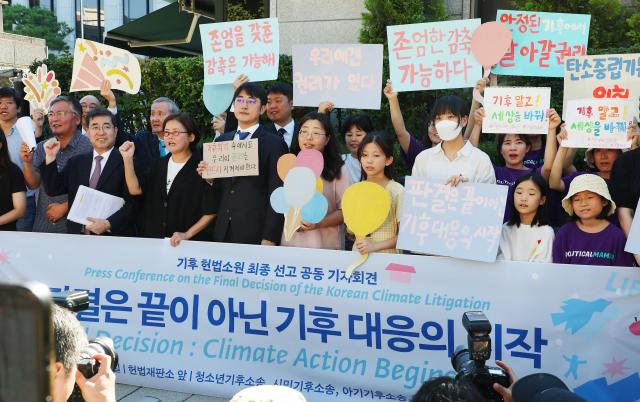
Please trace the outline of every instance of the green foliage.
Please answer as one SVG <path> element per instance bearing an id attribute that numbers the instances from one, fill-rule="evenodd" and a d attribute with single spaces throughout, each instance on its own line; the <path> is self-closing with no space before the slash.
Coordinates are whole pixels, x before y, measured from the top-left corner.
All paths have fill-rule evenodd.
<path id="1" fill-rule="evenodd" d="M 64 41 L 65 37 L 73 31 L 65 22 L 58 22 L 55 16 L 51 11 L 44 8 L 37 7 L 29 8 L 19 5 L 3 6 L 3 21 L 4 31 L 16 34 L 21 35 L 45 39 L 49 49 L 59 51 L 66 51 L 70 48 Z"/>
<path id="2" fill-rule="evenodd" d="M 512 0 L 513 7 L 520 10 L 551 12 L 590 14 L 591 20 L 589 38 L 589 48 L 599 48 L 620 47 L 630 45 L 640 45 L 640 4 L 627 7 L 621 4 L 620 0 L 568 0 L 564 1 L 550 0 Z"/>
<path id="3" fill-rule="evenodd" d="M 233 21 L 248 20 L 255 19 L 264 18 L 264 5 L 260 2 L 259 8 L 255 6 L 254 2 L 251 3 L 247 0 L 229 0 L 227 8 L 227 21 Z"/>

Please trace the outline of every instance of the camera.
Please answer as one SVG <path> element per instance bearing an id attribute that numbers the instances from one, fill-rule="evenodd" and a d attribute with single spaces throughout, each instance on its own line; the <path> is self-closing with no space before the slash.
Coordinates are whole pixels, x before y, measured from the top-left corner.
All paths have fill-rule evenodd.
<path id="1" fill-rule="evenodd" d="M 491 340 L 490 335 L 492 328 L 491 324 L 483 312 L 479 311 L 470 311 L 464 313 L 462 319 L 463 325 L 467 332 L 468 347 L 458 346 L 451 360 L 453 368 L 456 372 L 456 381 L 469 383 L 474 385 L 477 390 L 485 397 L 487 401 L 503 401 L 502 397 L 493 389 L 493 384 L 498 383 L 508 388 L 510 383 L 508 374 L 501 368 L 489 366 L 485 364 L 491 354 Z"/>

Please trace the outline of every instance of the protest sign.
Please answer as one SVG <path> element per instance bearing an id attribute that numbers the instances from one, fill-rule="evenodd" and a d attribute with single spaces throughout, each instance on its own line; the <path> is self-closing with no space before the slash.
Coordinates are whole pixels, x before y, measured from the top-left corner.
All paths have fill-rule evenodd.
<path id="1" fill-rule="evenodd" d="M 232 83 L 238 75 L 243 74 L 247 75 L 251 81 L 262 81 L 276 79 L 278 75 L 279 57 L 279 27 L 277 18 L 261 19 L 204 24 L 200 25 L 201 42 L 203 51 L 204 73 L 204 84 L 207 85 Z"/>
<path id="2" fill-rule="evenodd" d="M 504 75 L 555 77 L 563 77 L 565 61 L 569 57 L 587 54 L 587 49 L 591 16 L 584 14 L 572 14 L 509 10 L 498 10 L 496 20 L 508 26 L 512 31 L 513 40 L 510 48 L 497 66 L 493 68 L 493 73 Z"/>
<path id="3" fill-rule="evenodd" d="M 549 122 L 547 112 L 550 106 L 550 87 L 486 87 L 484 95 L 484 101 L 485 117 L 482 122 L 482 133 L 511 133 L 534 134 L 547 134 Z"/>
<path id="4" fill-rule="evenodd" d="M 455 257 L 472 260 L 490 262 L 495 261 L 500 238 L 508 190 L 507 186 L 477 183 L 464 183 L 456 187 L 429 181 L 422 178 L 408 176 L 405 180 L 405 194 L 397 248 L 422 253 Z"/>
<path id="5" fill-rule="evenodd" d="M 632 115 L 638 117 L 638 112 L 640 93 L 640 54 L 615 54 L 613 55 L 602 55 L 575 57 L 567 59 L 564 78 L 564 93 L 563 118 L 566 118 L 567 103 L 569 100 L 590 98 L 628 100 L 633 102 L 633 108 Z"/>
<path id="6" fill-rule="evenodd" d="M 207 168 L 202 176 L 205 179 L 210 179 L 227 177 L 250 176 L 259 176 L 258 139 L 247 139 L 245 140 L 221 141 L 203 144 L 203 159 L 207 164 Z"/>
<path id="7" fill-rule="evenodd" d="M 566 112 L 566 129 L 568 133 L 568 139 L 561 141 L 562 146 L 573 148 L 611 148 L 622 149 L 630 147 L 631 141 L 627 139 L 627 127 L 633 120 L 632 111 L 632 103 L 627 101 L 610 99 L 583 99 L 568 101 Z"/>
<path id="8" fill-rule="evenodd" d="M 332 101 L 335 107 L 344 108 L 373 109 L 379 109 L 381 100 L 383 46 L 379 44 L 323 44 L 321 45 L 293 45 L 292 50 L 293 76 L 293 97 L 295 106 L 306 106 L 317 107 L 322 101 Z"/>
<path id="9" fill-rule="evenodd" d="M 42 109 L 44 113 L 48 113 L 51 101 L 61 94 L 61 89 L 58 81 L 55 77 L 55 72 L 48 69 L 46 64 L 43 64 L 37 68 L 36 73 L 28 73 L 26 77 L 22 79 L 22 83 L 24 84 L 25 100 L 29 101 L 31 110 Z"/>
<path id="10" fill-rule="evenodd" d="M 70 92 L 81 91 L 100 90 L 103 80 L 110 80 L 112 89 L 120 90 L 135 95 L 139 90 L 141 82 L 141 72 L 138 60 L 129 52 L 119 48 L 110 46 L 84 39 L 76 39 L 73 63 L 73 71 Z"/>
<path id="11" fill-rule="evenodd" d="M 480 19 L 463 20 L 391 26 L 387 26 L 387 34 L 389 50 L 389 63 L 390 77 L 393 82 L 394 87 L 398 92 L 450 88 L 457 88 L 474 87 L 476 83 L 482 76 L 481 66 L 471 53 L 471 38 L 473 33 L 480 25 Z"/>
<path id="12" fill-rule="evenodd" d="M 0 275 L 43 282 L 54 290 L 83 289 L 90 291 L 90 309 L 76 314 L 90 337 L 111 336 L 120 359 L 115 371 L 119 383 L 229 398 L 242 388 L 262 383 L 285 385 L 302 391 L 310 402 L 387 400 L 408 401 L 426 379 L 454 373 L 450 359 L 457 345 L 467 345 L 467 335 L 460 322 L 463 311 L 483 310 L 493 325 L 490 365 L 498 358 L 512 366 L 519 377 L 546 371 L 559 377 L 574 391 L 591 401 L 634 401 L 640 399 L 639 354 L 640 325 L 633 318 L 638 317 L 640 273 L 639 269 L 509 262 L 487 264 L 447 258 L 375 253 L 347 280 L 344 269 L 353 261 L 356 252 L 185 241 L 173 248 L 167 240 L 13 232 L 2 232 Z"/>

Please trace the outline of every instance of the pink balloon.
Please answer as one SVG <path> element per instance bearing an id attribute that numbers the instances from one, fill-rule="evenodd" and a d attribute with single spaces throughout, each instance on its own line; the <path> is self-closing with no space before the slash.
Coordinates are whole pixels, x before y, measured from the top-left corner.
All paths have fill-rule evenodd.
<path id="1" fill-rule="evenodd" d="M 496 21 L 492 21 L 480 25 L 473 33 L 471 41 L 471 50 L 474 56 L 483 67 L 488 68 L 498 63 L 509 50 L 512 39 L 512 33 L 510 29 L 504 25 Z"/>
<path id="2" fill-rule="evenodd" d="M 322 153 L 314 149 L 304 149 L 299 152 L 296 158 L 296 167 L 307 167 L 311 169 L 314 173 L 316 177 L 320 176 L 323 170 L 324 162 Z"/>

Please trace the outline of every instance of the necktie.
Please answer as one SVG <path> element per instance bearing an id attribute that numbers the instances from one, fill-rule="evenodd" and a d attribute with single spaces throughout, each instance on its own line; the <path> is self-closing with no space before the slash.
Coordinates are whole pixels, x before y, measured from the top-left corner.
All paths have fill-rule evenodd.
<path id="1" fill-rule="evenodd" d="M 159 140 L 159 146 L 160 156 L 162 157 L 166 156 L 167 152 L 166 151 L 165 144 L 164 140 Z"/>
<path id="2" fill-rule="evenodd" d="M 101 161 L 104 157 L 99 155 L 94 158 L 96 163 L 95 162 L 95 167 L 90 178 L 89 182 L 89 186 L 94 189 L 95 189 L 98 183 L 100 175 L 101 175 Z"/>
<path id="3" fill-rule="evenodd" d="M 248 132 L 245 132 L 238 130 L 239 141 L 240 140 L 244 140 L 252 133 Z"/>
<path id="4" fill-rule="evenodd" d="M 283 128 L 281 128 L 277 130 L 277 134 L 281 137 L 285 137 L 283 136 L 288 132 Z"/>

